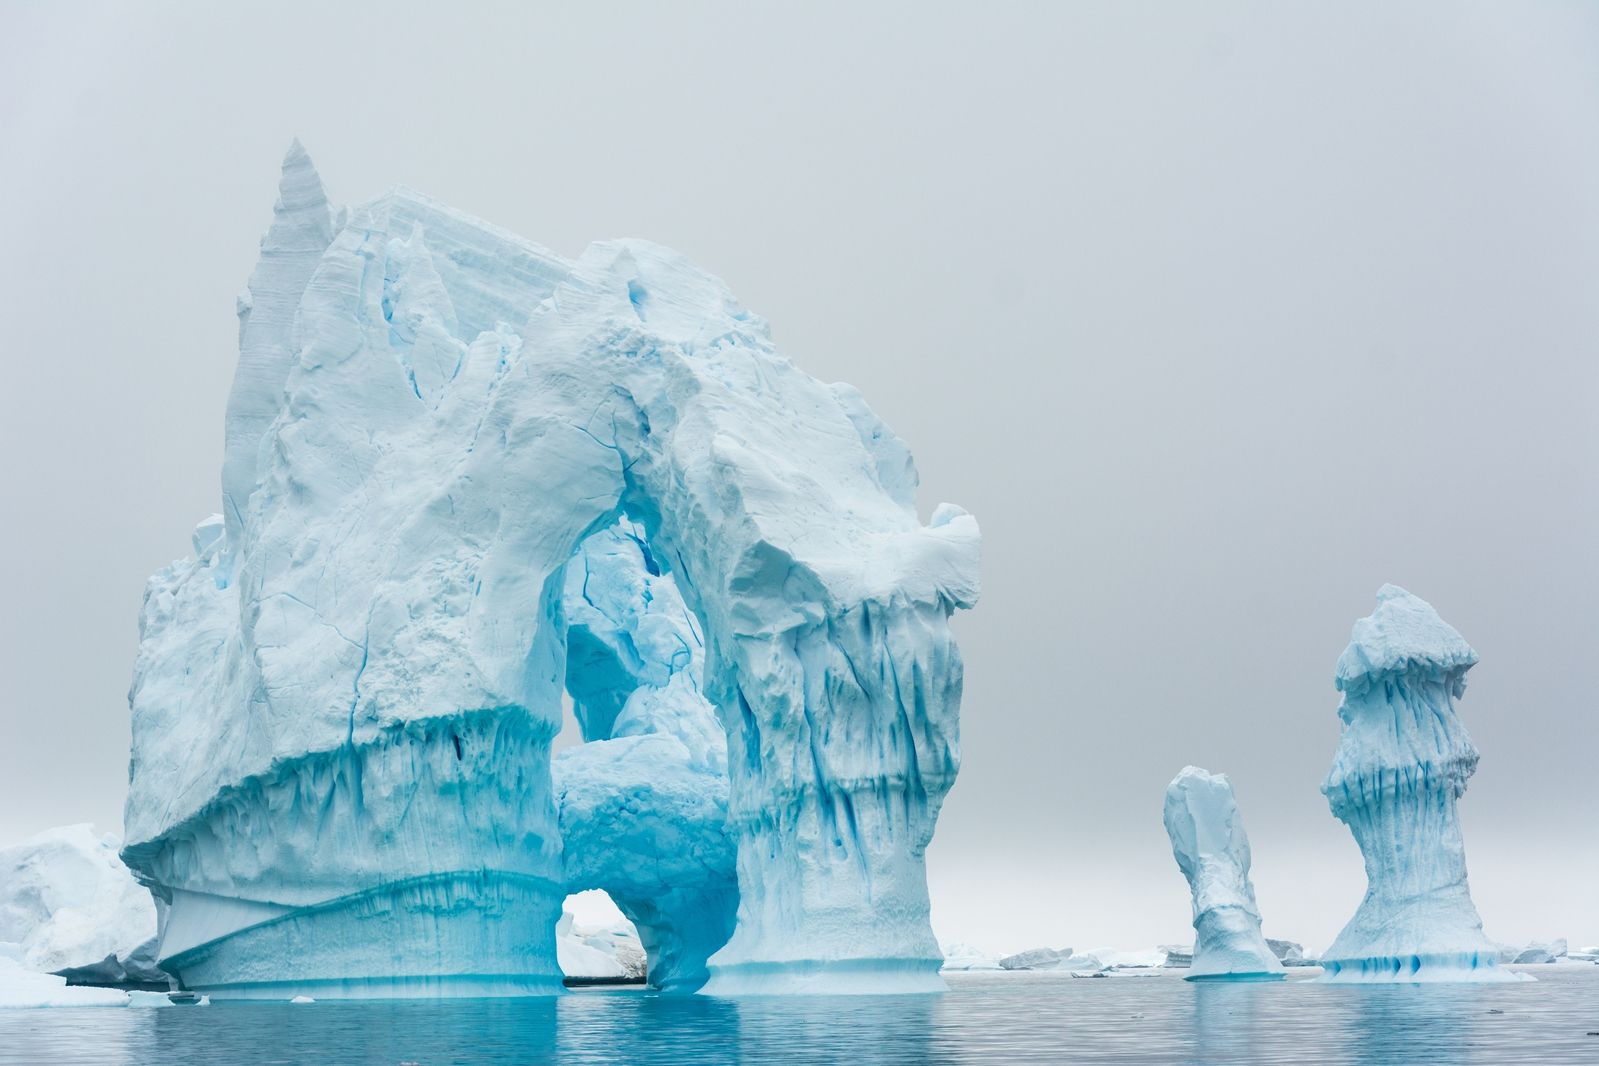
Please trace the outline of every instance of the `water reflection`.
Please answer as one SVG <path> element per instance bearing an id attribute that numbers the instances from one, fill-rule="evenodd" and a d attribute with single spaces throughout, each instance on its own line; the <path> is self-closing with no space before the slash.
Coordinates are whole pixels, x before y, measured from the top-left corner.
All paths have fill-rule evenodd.
<path id="1" fill-rule="evenodd" d="M 1246 1061 L 1254 1051 L 1259 1029 L 1258 1017 L 1260 1000 L 1272 986 L 1264 982 L 1213 981 L 1192 982 L 1192 1028 L 1194 1033 L 1196 1061 L 1202 1063 L 1234 1063 Z"/>
<path id="2" fill-rule="evenodd" d="M 142 1066 L 152 1063 L 222 1066 L 317 1063 L 448 1064 L 857 1063 L 872 1066 L 1030 1062 L 1118 1064 L 1389 1064 L 1397 1062 L 1524 1064 L 1599 1063 L 1599 1014 L 1599 968 L 1553 972 L 1536 984 L 1471 986 L 1331 986 L 1296 980 L 1272 983 L 1188 983 L 1169 977 L 1078 980 L 1061 975 L 1017 975 L 953 980 L 943 996 L 749 998 L 666 997 L 640 992 L 586 992 L 553 999 L 240 1005 L 154 1009 L 0 1011 L 0 1065 Z"/>

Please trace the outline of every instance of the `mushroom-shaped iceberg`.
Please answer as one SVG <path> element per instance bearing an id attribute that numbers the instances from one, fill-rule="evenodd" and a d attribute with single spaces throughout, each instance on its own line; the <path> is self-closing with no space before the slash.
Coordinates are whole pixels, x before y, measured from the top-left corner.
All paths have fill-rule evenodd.
<path id="1" fill-rule="evenodd" d="M 1480 757 L 1456 714 L 1454 703 L 1466 690 L 1465 674 L 1477 661 L 1477 654 L 1429 603 L 1390 583 L 1378 590 L 1376 611 L 1354 623 L 1351 641 L 1337 663 L 1336 686 L 1344 695 L 1338 712 L 1342 723 L 1340 745 L 1322 789 L 1335 816 L 1349 826 L 1364 856 L 1369 885 L 1358 910 L 1323 957 L 1326 980 L 1426 981 L 1515 980 L 1518 976 L 1497 966 L 1497 949 L 1487 938 L 1469 892 L 1464 846 L 1456 806 Z"/>

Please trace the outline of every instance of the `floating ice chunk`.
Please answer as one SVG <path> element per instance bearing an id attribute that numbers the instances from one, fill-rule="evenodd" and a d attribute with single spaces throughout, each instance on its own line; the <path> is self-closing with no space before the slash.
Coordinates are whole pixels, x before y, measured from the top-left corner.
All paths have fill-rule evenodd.
<path id="1" fill-rule="evenodd" d="M 289 1001 L 292 1004 L 313 1004 L 317 1001 L 309 996 L 301 994 L 293 996 Z"/>
<path id="2" fill-rule="evenodd" d="M 1092 956 L 1105 968 L 1116 970 L 1153 968 L 1165 965 L 1167 954 L 1159 948 L 1129 949 L 1095 948 L 1086 953 Z"/>
<path id="3" fill-rule="evenodd" d="M 1515 964 L 1551 964 L 1568 956 L 1567 940 L 1557 939 L 1551 942 L 1532 942 L 1521 949 L 1513 952 L 1514 956 L 1509 961 Z"/>
<path id="4" fill-rule="evenodd" d="M 966 943 L 956 942 L 945 945 L 943 949 L 945 959 L 941 969 L 947 971 L 997 971 L 1002 969 L 998 957 Z"/>
<path id="5" fill-rule="evenodd" d="M 1251 853 L 1232 787 L 1226 776 L 1190 766 L 1183 769 L 1169 785 L 1165 796 L 1164 819 L 1174 855 L 1191 888 L 1196 943 L 1186 979 L 1217 978 L 1276 978 L 1284 976 L 1283 967 L 1261 934 L 1261 921 L 1250 877 Z"/>
<path id="6" fill-rule="evenodd" d="M 999 960 L 999 966 L 1005 970 L 1034 970 L 1053 969 L 1072 955 L 1072 948 L 1053 949 L 1041 947 L 1006 956 Z"/>
<path id="7" fill-rule="evenodd" d="M 1193 955 L 1193 945 L 1162 945 L 1157 949 L 1165 956 L 1162 965 L 1168 968 L 1187 968 L 1192 965 Z"/>

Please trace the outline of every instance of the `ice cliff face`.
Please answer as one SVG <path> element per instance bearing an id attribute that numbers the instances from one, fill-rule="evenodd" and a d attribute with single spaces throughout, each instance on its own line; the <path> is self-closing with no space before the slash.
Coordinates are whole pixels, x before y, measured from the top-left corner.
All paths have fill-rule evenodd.
<path id="1" fill-rule="evenodd" d="M 156 966 L 157 909 L 149 891 L 139 885 L 117 856 L 118 840 L 95 834 L 91 826 L 82 824 L 48 830 L 12 847 L 0 849 L 0 943 L 14 943 L 17 963 L 34 972 L 60 974 L 85 983 L 128 985 L 151 983 L 166 987 L 167 977 Z"/>
<path id="2" fill-rule="evenodd" d="M 558 988 L 553 931 L 569 887 L 607 887 L 641 927 L 663 979 L 720 991 L 937 987 L 938 950 L 928 924 L 923 852 L 958 765 L 959 658 L 946 618 L 977 598 L 978 526 L 951 504 L 918 521 L 910 453 L 851 388 L 815 382 L 774 351 L 764 324 L 680 255 L 642 242 L 604 242 L 573 262 L 403 188 L 335 217 L 299 148 L 286 159 L 280 200 L 241 310 L 241 361 L 229 405 L 222 513 L 196 528 L 193 555 L 156 575 L 147 589 L 132 693 L 134 742 L 124 858 L 170 907 L 161 956 L 188 984 L 238 996 L 520 994 Z M 572 594 L 578 571 L 616 550 L 639 554 L 619 604 Z M 567 692 L 589 740 L 552 776 L 550 750 Z M 687 611 L 656 609 L 657 592 Z"/>
<path id="3" fill-rule="evenodd" d="M 1175 858 L 1191 888 L 1196 938 L 1186 979 L 1225 978 L 1264 979 L 1285 976 L 1284 968 L 1262 935 L 1261 921 L 1250 877 L 1251 851 L 1229 778 L 1191 766 L 1185 767 L 1169 785 L 1165 795 L 1164 820 Z"/>
<path id="4" fill-rule="evenodd" d="M 1465 673 L 1478 661 L 1475 651 L 1425 602 L 1393 584 L 1379 589 L 1377 610 L 1354 624 L 1351 641 L 1337 663 L 1336 686 L 1344 695 L 1338 712 L 1343 724 L 1339 748 L 1322 789 L 1334 815 L 1349 826 L 1364 856 L 1369 885 L 1361 906 L 1322 959 L 1329 980 L 1510 980 L 1515 976 L 1497 968 L 1496 948 L 1486 937 L 1469 892 L 1464 847 L 1455 806 L 1480 758 L 1453 708 L 1466 689 Z"/>

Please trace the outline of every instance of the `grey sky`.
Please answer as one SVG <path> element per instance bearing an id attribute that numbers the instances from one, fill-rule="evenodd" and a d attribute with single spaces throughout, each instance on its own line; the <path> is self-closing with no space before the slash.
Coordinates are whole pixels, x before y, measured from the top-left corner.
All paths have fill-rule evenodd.
<path id="1" fill-rule="evenodd" d="M 0 335 L 4 340 L 0 675 L 0 844 L 69 820 L 118 828 L 126 779 L 127 689 L 144 578 L 187 548 L 192 523 L 218 506 L 223 412 L 235 354 L 234 296 L 249 274 L 290 137 L 305 141 L 334 199 L 355 202 L 401 181 L 573 256 L 594 238 L 644 236 L 687 252 L 772 322 L 781 349 L 819 379 L 852 381 L 917 452 L 925 511 L 946 498 L 976 513 L 985 531 L 984 602 L 957 623 L 967 661 L 963 769 L 929 856 L 936 927 L 986 946 L 1144 944 L 1188 938 L 1187 894 L 1160 825 L 1163 786 L 1187 762 L 1231 774 L 1251 835 L 1267 932 L 1323 948 L 1358 903 L 1364 881 L 1358 852 L 1317 791 L 1337 741 L 1333 663 L 1381 583 L 1391 580 L 1432 601 L 1482 655 L 1460 711 L 1485 758 L 1462 807 L 1475 896 L 1491 937 L 1599 939 L 1599 768 L 1589 663 L 1599 640 L 1599 298 L 1599 9 L 1583 5 L 1370 4 L 667 6 L 264 5 L 252 8 L 0 3 Z"/>

